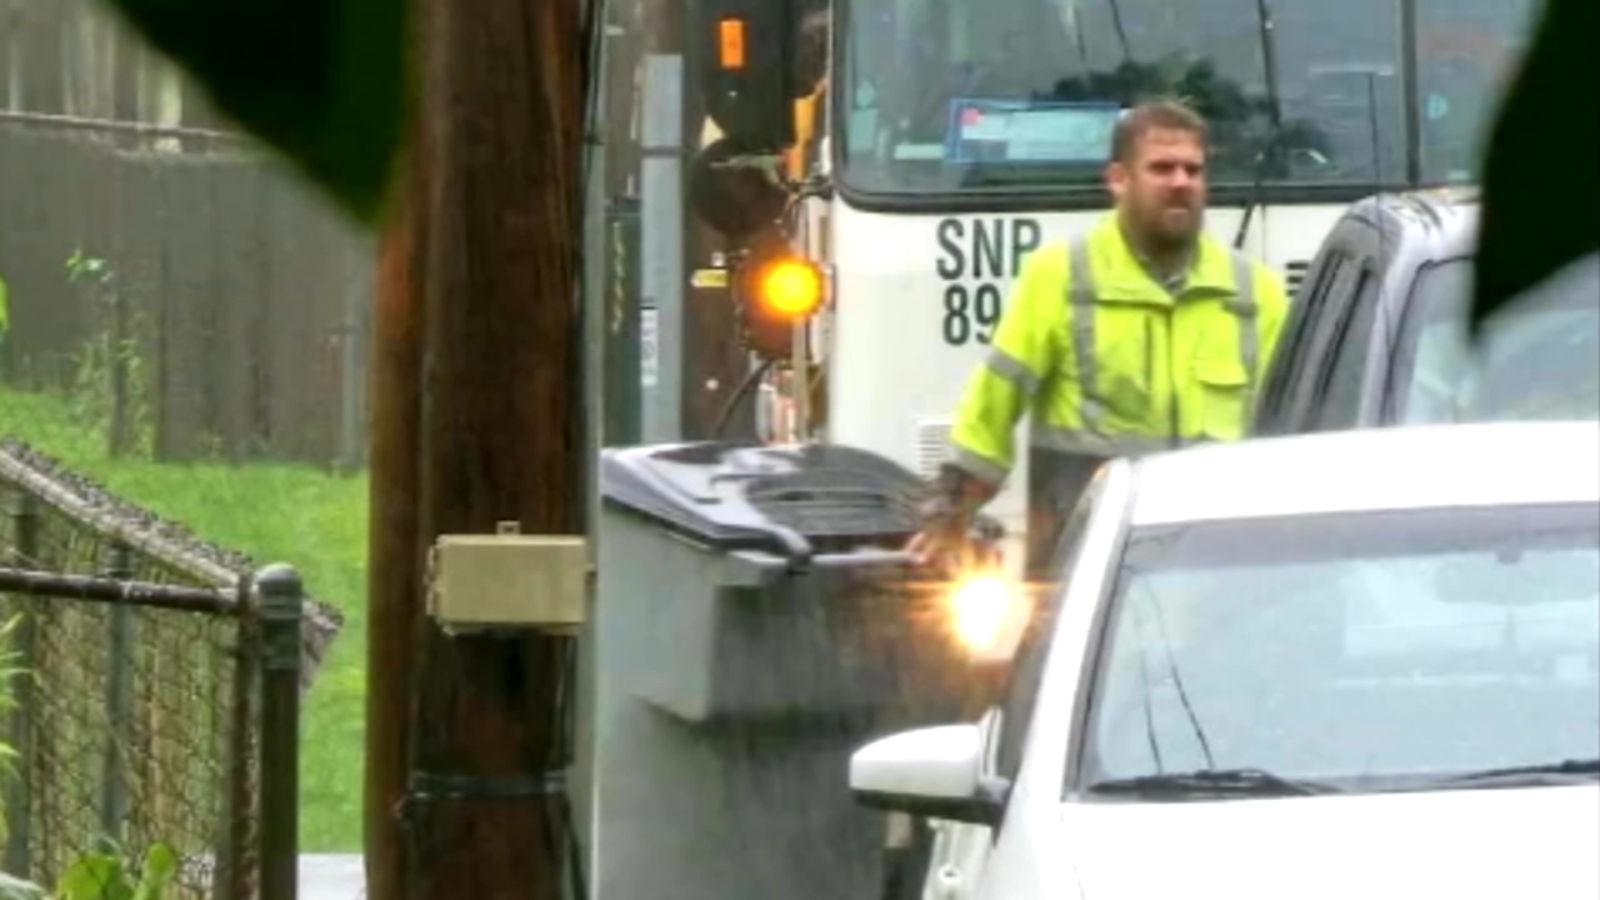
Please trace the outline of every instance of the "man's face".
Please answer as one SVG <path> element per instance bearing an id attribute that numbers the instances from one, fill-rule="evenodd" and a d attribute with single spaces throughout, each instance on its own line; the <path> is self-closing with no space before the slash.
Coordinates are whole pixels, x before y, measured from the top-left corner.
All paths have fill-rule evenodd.
<path id="1" fill-rule="evenodd" d="M 1207 196 L 1204 148 L 1198 136 L 1186 131 L 1156 128 L 1148 131 L 1136 142 L 1132 160 L 1127 163 L 1113 162 L 1108 169 L 1108 184 L 1125 223 L 1142 239 L 1158 247 L 1184 247 L 1194 240 L 1202 225 Z"/>

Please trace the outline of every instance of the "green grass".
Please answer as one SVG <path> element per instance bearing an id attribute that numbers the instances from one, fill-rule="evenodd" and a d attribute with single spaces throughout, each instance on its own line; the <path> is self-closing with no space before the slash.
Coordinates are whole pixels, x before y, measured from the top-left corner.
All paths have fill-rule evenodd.
<path id="1" fill-rule="evenodd" d="M 193 533 L 222 546 L 244 551 L 261 563 L 285 561 L 298 567 L 312 596 L 342 611 L 346 621 L 307 699 L 302 736 L 300 823 L 303 852 L 359 852 L 361 847 L 361 808 L 365 709 L 367 477 L 338 477 L 303 466 L 259 464 L 236 466 L 219 464 L 163 465 L 142 460 L 110 460 L 99 435 L 74 423 L 61 400 L 0 389 L 0 435 L 14 435 L 98 482 L 125 499 L 187 526 Z"/>

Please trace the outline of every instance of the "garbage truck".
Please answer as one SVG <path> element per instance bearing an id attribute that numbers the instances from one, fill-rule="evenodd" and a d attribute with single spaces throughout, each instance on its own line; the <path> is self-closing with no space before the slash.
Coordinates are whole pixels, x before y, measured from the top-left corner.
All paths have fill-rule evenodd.
<path id="1" fill-rule="evenodd" d="M 1530 32 L 1530 0 L 1009 0 L 692 0 L 690 56 L 709 121 L 691 167 L 690 205 L 697 215 L 736 243 L 727 280 L 764 368 L 765 440 L 824 441 L 870 450 L 928 477 L 947 458 L 949 421 L 967 377 L 985 358 L 1013 280 L 1032 249 L 1086 230 L 1110 208 L 1102 183 L 1112 130 L 1124 109 L 1154 94 L 1184 98 L 1207 117 L 1211 130 L 1209 229 L 1282 273 L 1294 292 L 1316 250 L 1349 203 L 1378 192 L 1470 183 L 1494 93 Z M 1024 462 L 988 510 L 1006 526 L 1009 563 L 1018 565 L 1023 531 Z"/>

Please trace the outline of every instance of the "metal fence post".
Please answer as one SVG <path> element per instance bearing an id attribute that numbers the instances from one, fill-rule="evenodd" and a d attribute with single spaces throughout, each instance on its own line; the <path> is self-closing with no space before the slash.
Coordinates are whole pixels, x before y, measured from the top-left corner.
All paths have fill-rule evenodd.
<path id="1" fill-rule="evenodd" d="M 114 604 L 109 611 L 109 636 L 106 702 L 109 727 L 106 737 L 102 779 L 101 823 L 104 834 L 121 842 L 129 810 L 125 744 L 133 738 L 134 623 L 135 610 L 127 604 Z M 131 579 L 133 575 L 132 551 L 128 545 L 120 541 L 110 545 L 105 577 L 121 580 Z"/>
<path id="2" fill-rule="evenodd" d="M 33 808 L 30 769 L 35 762 L 34 743 L 34 718 L 38 701 L 34 680 L 38 657 L 38 628 L 33 610 L 25 609 L 18 623 L 14 638 L 18 664 L 25 674 L 13 681 L 14 707 L 10 732 L 12 747 L 16 754 L 19 777 L 13 779 L 6 797 L 7 831 L 5 871 L 21 877 L 31 874 L 31 829 Z M 38 499 L 22 490 L 11 513 L 13 532 L 13 550 L 11 564 L 17 568 L 38 569 L 39 537 Z"/>
<path id="3" fill-rule="evenodd" d="M 227 788 L 221 799 L 219 851 L 213 885 L 213 900 L 231 900 L 251 896 L 256 883 L 251 864 L 257 833 L 249 826 L 254 809 L 252 740 L 256 723 L 255 691 L 260 658 L 259 619 L 254 579 L 241 577 L 235 587 L 235 642 L 230 651 L 233 661 L 228 710 L 228 735 L 226 744 Z"/>
<path id="4" fill-rule="evenodd" d="M 260 571 L 256 578 L 262 629 L 260 750 L 261 754 L 260 886 L 262 900 L 295 900 L 297 888 L 301 638 L 303 590 L 299 572 L 286 564 L 274 564 Z"/>

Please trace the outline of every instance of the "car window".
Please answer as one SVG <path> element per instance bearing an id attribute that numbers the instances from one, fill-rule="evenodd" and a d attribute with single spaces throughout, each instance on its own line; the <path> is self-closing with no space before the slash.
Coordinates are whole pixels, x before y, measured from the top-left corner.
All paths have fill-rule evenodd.
<path id="1" fill-rule="evenodd" d="M 1434 788 L 1452 777 L 1498 768 L 1541 765 L 1600 756 L 1600 519 L 1592 503 L 1305 516 L 1134 529 L 1118 576 L 1099 660 L 1077 787 L 1091 792 L 1094 782 L 1210 768 L 1263 770 L 1286 778 L 1318 781 L 1351 791 Z M 1177 799 L 1169 792 L 1134 799 Z"/>
<path id="2" fill-rule="evenodd" d="M 1394 419 L 1407 424 L 1518 419 L 1590 419 L 1600 415 L 1600 253 L 1574 264 L 1518 298 L 1486 324 L 1482 346 L 1474 347 L 1466 332 L 1466 319 L 1473 281 L 1472 258 L 1452 259 L 1420 272 L 1401 327 L 1400 342 L 1390 388 Z"/>
<path id="3" fill-rule="evenodd" d="M 1337 267 L 1330 274 L 1328 283 L 1312 323 L 1309 337 L 1294 363 L 1297 370 L 1291 380 L 1281 425 L 1284 430 L 1292 433 L 1307 430 L 1315 419 L 1330 385 L 1329 381 L 1331 356 L 1340 347 L 1342 334 L 1350 325 L 1345 314 L 1351 307 L 1351 300 L 1362 270 L 1355 258 L 1342 257 Z"/>
<path id="4" fill-rule="evenodd" d="M 1080 498 L 1063 529 L 1050 570 L 1061 573 L 1061 584 L 1043 592 L 1031 615 L 1015 653 L 1011 672 L 1001 703 L 1000 737 L 996 753 L 996 773 L 1005 779 L 1014 779 L 1020 769 L 1025 741 L 1033 716 L 1037 696 L 1066 583 L 1078 561 L 1093 508 L 1103 490 L 1103 478 L 1097 477 Z"/>
<path id="5" fill-rule="evenodd" d="M 1378 304 L 1378 289 L 1381 281 L 1370 264 L 1363 264 L 1357 272 L 1354 299 L 1342 312 L 1329 351 L 1331 358 L 1324 365 L 1317 397 L 1309 411 L 1317 430 L 1334 430 L 1354 427 L 1359 424 L 1363 394 L 1371 351 L 1371 342 Z"/>
<path id="6" fill-rule="evenodd" d="M 1302 355 L 1310 332 L 1315 323 L 1315 309 L 1335 258 L 1331 257 L 1323 260 L 1308 272 L 1290 307 L 1261 388 L 1251 430 L 1255 434 L 1272 434 L 1278 430 L 1290 383 L 1296 371 L 1295 363 Z"/>
<path id="7" fill-rule="evenodd" d="M 1323 315 L 1329 299 L 1344 273 L 1350 269 L 1350 257 L 1337 250 L 1327 250 L 1302 287 L 1300 299 L 1292 308 L 1285 332 L 1280 341 L 1263 390 L 1255 431 L 1263 435 L 1295 430 L 1295 408 L 1303 408 L 1307 397 L 1308 378 L 1314 361 L 1320 357 L 1325 322 Z"/>

